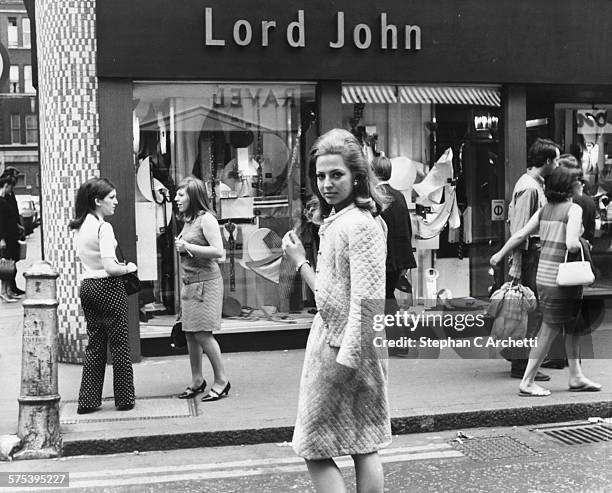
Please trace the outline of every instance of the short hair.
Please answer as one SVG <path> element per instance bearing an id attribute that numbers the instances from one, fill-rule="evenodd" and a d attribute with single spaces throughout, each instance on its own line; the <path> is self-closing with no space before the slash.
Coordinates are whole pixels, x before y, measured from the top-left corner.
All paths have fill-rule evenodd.
<path id="1" fill-rule="evenodd" d="M 309 172 L 311 185 L 319 204 L 313 216 L 313 222 L 321 223 L 323 218 L 329 215 L 332 208 L 321 195 L 318 188 L 316 173 L 316 163 L 319 157 L 327 155 L 339 155 L 350 172 L 354 182 L 353 191 L 354 202 L 357 207 L 368 210 L 374 214 L 378 214 L 383 208 L 385 201 L 374 185 L 373 173 L 357 138 L 347 130 L 335 128 L 320 136 L 313 145 L 309 153 Z"/>
<path id="2" fill-rule="evenodd" d="M 373 171 L 375 175 L 378 179 L 386 181 L 391 178 L 392 170 L 392 164 L 389 158 L 385 156 L 381 155 L 376 157 L 372 160 L 371 166 Z"/>
<path id="3" fill-rule="evenodd" d="M 538 138 L 531 146 L 528 153 L 527 163 L 528 167 L 533 167 L 540 168 L 546 164 L 548 160 L 554 160 L 557 156 L 557 149 L 560 153 L 560 148 L 553 140 Z"/>
<path id="4" fill-rule="evenodd" d="M 95 177 L 88 180 L 81 185 L 76 193 L 74 213 L 74 217 L 69 223 L 69 229 L 79 229 L 89 213 L 93 213 L 96 209 L 95 199 L 101 200 L 117 188 L 108 179 Z"/>
<path id="5" fill-rule="evenodd" d="M 3 175 L 1 176 L 0 177 L 0 187 L 4 187 L 6 184 L 10 184 L 9 185 L 13 183 L 13 180 L 11 176 L 7 175 Z"/>
<path id="6" fill-rule="evenodd" d="M 575 183 L 580 180 L 580 171 L 574 168 L 569 168 L 561 166 L 557 166 L 553 171 L 545 180 L 545 195 L 549 203 L 559 203 L 565 201 L 574 196 L 573 189 Z"/>
<path id="7" fill-rule="evenodd" d="M 204 212 L 209 212 L 214 213 L 211 209 L 206 187 L 203 181 L 193 176 L 188 176 L 181 181 L 177 187 L 177 191 L 183 189 L 188 197 L 189 199 L 189 206 L 187 211 L 178 214 L 179 218 L 188 222 L 193 221 L 196 217 Z"/>
<path id="8" fill-rule="evenodd" d="M 2 177 L 7 176 L 11 177 L 11 176 L 16 178 L 21 172 L 16 168 L 12 166 L 7 166 L 2 173 Z"/>

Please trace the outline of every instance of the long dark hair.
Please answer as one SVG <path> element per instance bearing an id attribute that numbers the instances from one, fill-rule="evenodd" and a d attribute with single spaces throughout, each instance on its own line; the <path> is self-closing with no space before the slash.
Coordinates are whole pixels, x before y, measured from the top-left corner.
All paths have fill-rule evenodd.
<path id="1" fill-rule="evenodd" d="M 194 220 L 199 215 L 206 212 L 214 213 L 211 208 L 204 182 L 201 180 L 192 176 L 190 176 L 183 179 L 178 186 L 176 191 L 184 189 L 189 199 L 189 205 L 188 210 L 183 213 L 179 213 L 178 217 L 182 220 L 189 222 Z"/>
<path id="2" fill-rule="evenodd" d="M 96 208 L 95 199 L 102 200 L 116 188 L 107 178 L 91 178 L 82 184 L 79 188 L 76 194 L 74 212 L 74 218 L 70 221 L 68 225 L 70 229 L 79 229 L 82 225 L 85 219 L 89 213 L 94 213 Z"/>
<path id="3" fill-rule="evenodd" d="M 318 206 L 314 214 L 313 221 L 318 224 L 322 223 L 322 219 L 329 216 L 332 208 L 321 195 L 318 188 L 316 173 L 316 162 L 319 157 L 327 155 L 339 155 L 351 173 L 354 182 L 353 189 L 353 197 L 355 205 L 362 209 L 368 210 L 375 215 L 381 211 L 384 200 L 374 185 L 375 181 L 370 167 L 357 138 L 348 131 L 343 129 L 335 128 L 320 136 L 313 145 L 309 154 L 309 171 L 311 186 L 318 201 Z"/>

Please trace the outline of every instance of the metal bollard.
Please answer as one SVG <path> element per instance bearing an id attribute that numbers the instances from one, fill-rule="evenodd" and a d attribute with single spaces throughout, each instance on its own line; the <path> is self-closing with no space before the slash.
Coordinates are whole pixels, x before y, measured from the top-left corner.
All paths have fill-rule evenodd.
<path id="1" fill-rule="evenodd" d="M 18 436 L 22 439 L 22 449 L 14 455 L 14 459 L 43 459 L 61 456 L 62 440 L 60 433 L 58 381 L 58 345 L 57 290 L 56 281 L 58 274 L 47 261 L 39 261 L 32 265 L 24 274 L 26 281 L 26 298 L 23 303 L 24 311 L 21 390 L 19 400 Z"/>

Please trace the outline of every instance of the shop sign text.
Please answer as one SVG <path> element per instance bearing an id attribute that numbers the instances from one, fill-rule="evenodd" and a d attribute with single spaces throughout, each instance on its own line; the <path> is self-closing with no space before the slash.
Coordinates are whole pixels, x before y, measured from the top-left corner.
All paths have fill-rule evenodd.
<path id="1" fill-rule="evenodd" d="M 329 41 L 329 47 L 333 49 L 340 49 L 352 43 L 356 48 L 365 50 L 374 46 L 384 50 L 396 50 L 400 49 L 417 51 L 421 49 L 421 28 L 417 25 L 408 25 L 400 26 L 389 22 L 387 12 L 380 13 L 380 23 L 374 28 L 366 23 L 360 23 L 353 26 L 346 26 L 344 11 L 337 11 L 336 16 L 336 29 Z M 232 30 L 232 41 L 239 46 L 249 46 L 255 44 L 265 48 L 276 38 L 283 37 L 283 35 L 274 33 L 278 26 L 276 20 L 261 20 L 259 25 L 245 19 L 239 19 L 234 22 Z M 298 10 L 296 19 L 288 23 L 284 31 L 284 40 L 291 48 L 305 48 L 307 43 L 305 14 L 304 10 Z M 205 46 L 226 46 L 226 39 L 220 36 L 215 29 L 213 8 L 205 8 Z"/>
<path id="2" fill-rule="evenodd" d="M 235 108 L 242 107 L 244 102 L 249 101 L 254 106 L 260 106 L 264 108 L 271 106 L 276 108 L 281 107 L 295 107 L 295 96 L 293 88 L 286 88 L 275 92 L 271 89 L 236 87 L 221 87 L 213 95 L 212 102 L 214 108 L 225 107 L 233 107 Z"/>

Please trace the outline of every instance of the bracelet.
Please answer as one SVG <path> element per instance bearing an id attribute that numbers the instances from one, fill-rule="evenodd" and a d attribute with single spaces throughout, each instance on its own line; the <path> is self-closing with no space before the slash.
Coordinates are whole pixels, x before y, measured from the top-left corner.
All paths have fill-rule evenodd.
<path id="1" fill-rule="evenodd" d="M 306 264 L 311 265 L 309 260 L 305 259 L 298 264 L 296 268 L 296 272 L 299 273 L 302 266 Z"/>

